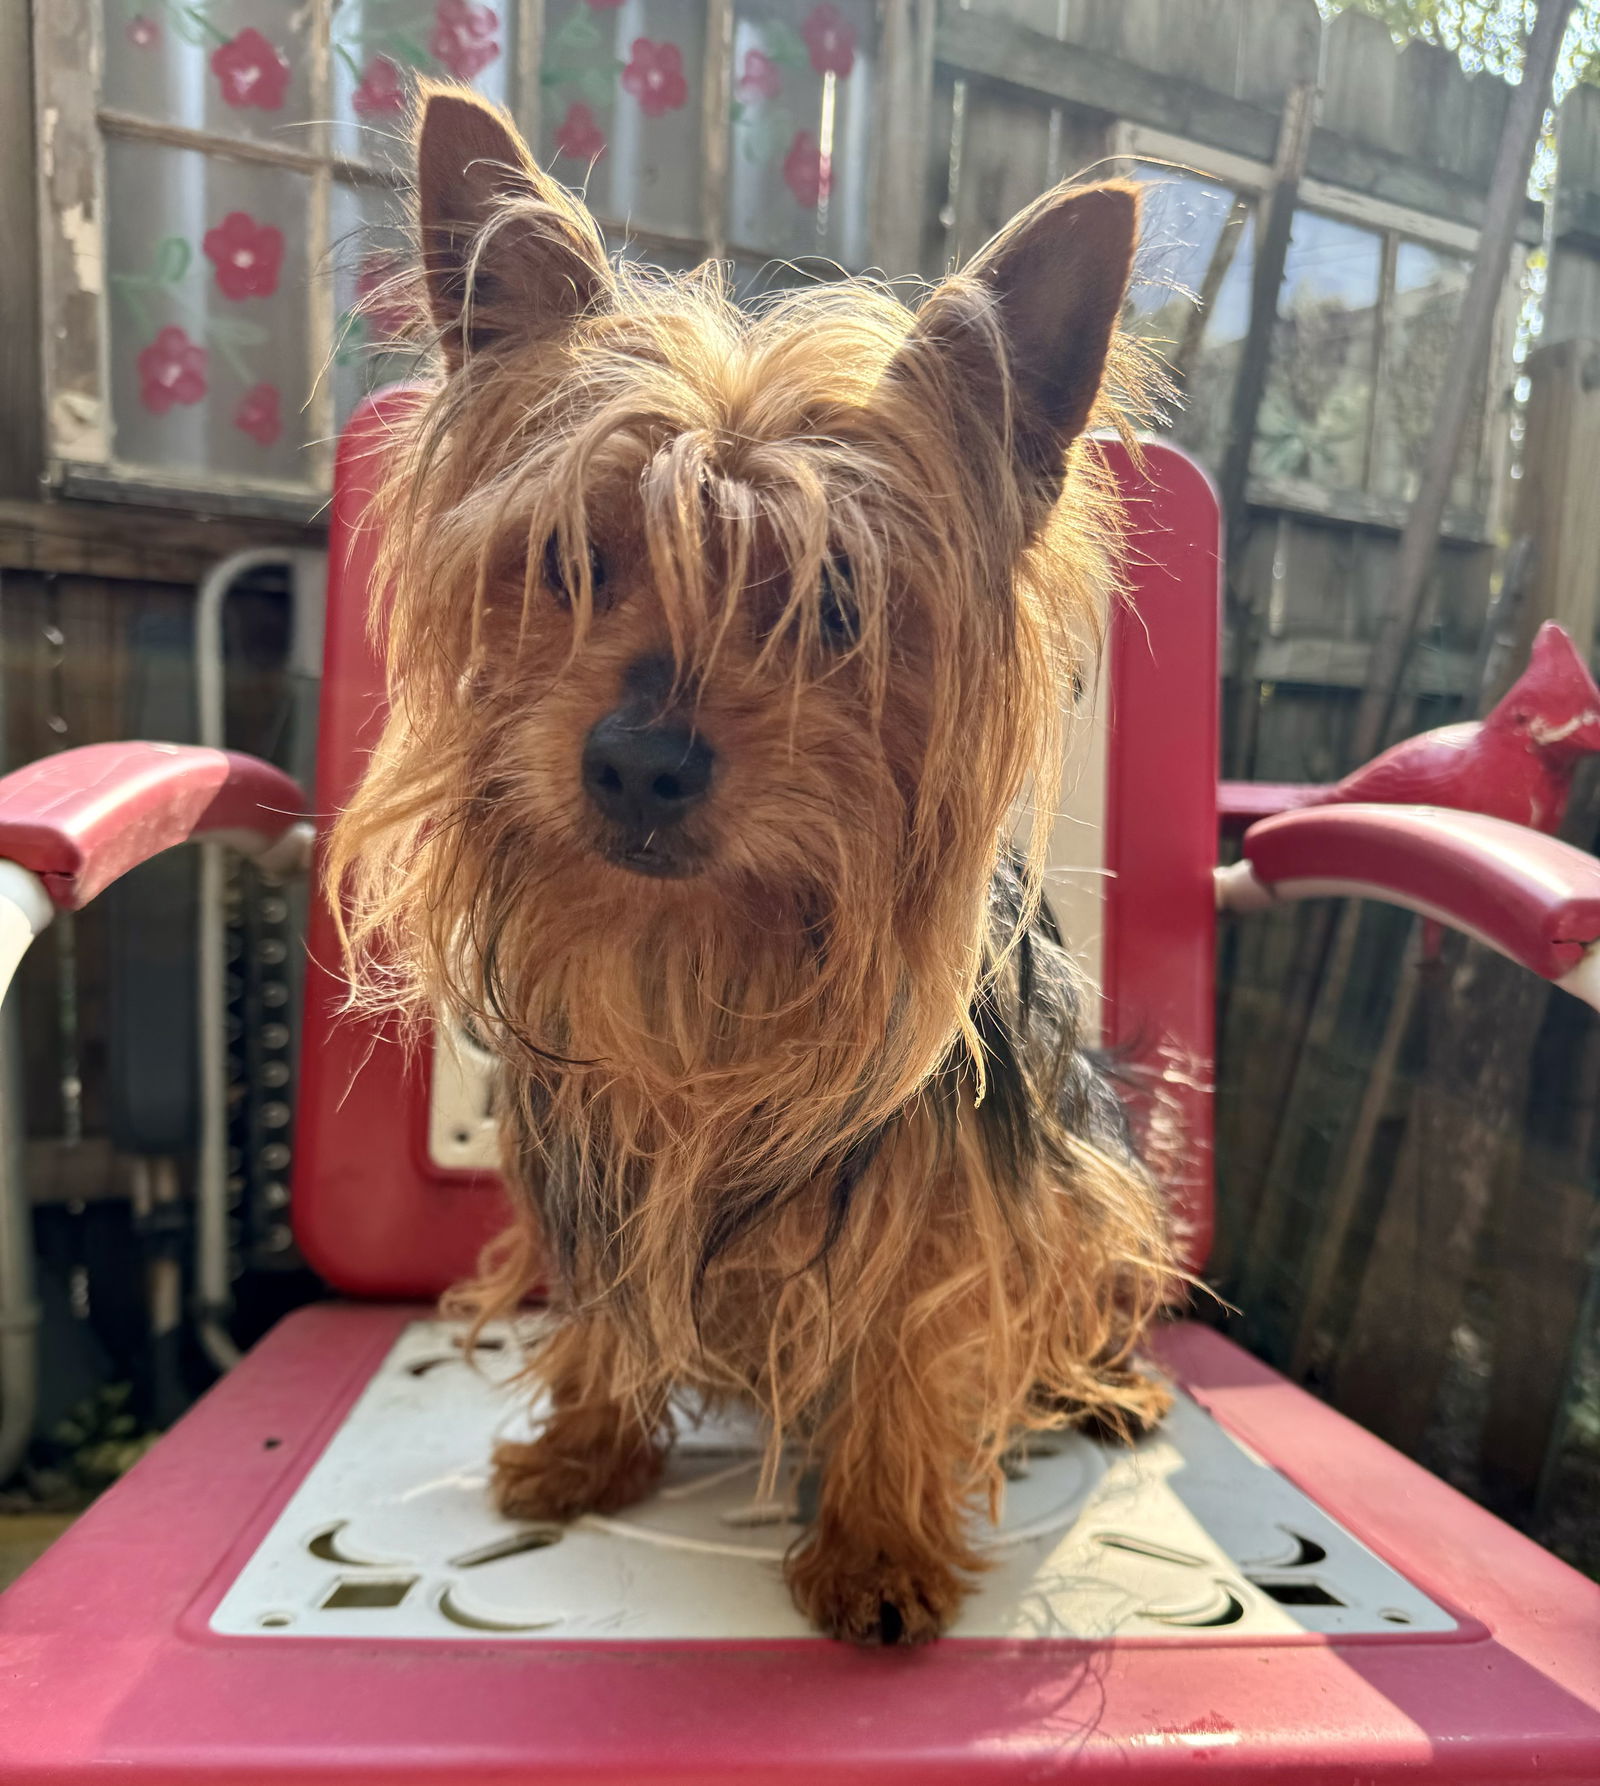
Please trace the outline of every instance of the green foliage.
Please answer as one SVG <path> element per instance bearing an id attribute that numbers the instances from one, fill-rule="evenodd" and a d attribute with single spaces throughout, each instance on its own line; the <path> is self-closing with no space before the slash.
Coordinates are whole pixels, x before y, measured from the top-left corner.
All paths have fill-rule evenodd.
<path id="1" fill-rule="evenodd" d="M 1520 78 L 1525 38 L 1536 16 L 1537 0 L 1318 0 L 1325 18 L 1346 10 L 1361 10 L 1382 20 L 1398 40 L 1420 39 L 1454 51 L 1469 72 L 1484 70 L 1503 77 Z M 1569 25 L 1554 88 L 1557 102 L 1573 86 L 1582 82 L 1600 85 L 1600 0 L 1581 0 Z"/>
<path id="2" fill-rule="evenodd" d="M 53 1463 L 38 1472 L 47 1500 L 60 1503 L 94 1496 L 134 1465 L 155 1442 L 158 1435 L 143 1426 L 130 1411 L 132 1388 L 127 1382 L 104 1385 L 75 1405 L 50 1433 L 46 1449 L 54 1454 Z"/>

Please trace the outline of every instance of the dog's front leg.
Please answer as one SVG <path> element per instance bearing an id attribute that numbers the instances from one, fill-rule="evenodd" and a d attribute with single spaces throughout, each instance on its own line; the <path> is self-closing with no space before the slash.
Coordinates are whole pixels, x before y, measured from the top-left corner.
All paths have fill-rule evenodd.
<path id="1" fill-rule="evenodd" d="M 898 1350 L 857 1369 L 822 1437 L 822 1476 L 814 1526 L 785 1565 L 795 1605 L 827 1634 L 865 1645 L 924 1643 L 938 1636 L 952 1620 L 967 1590 L 965 1574 L 981 1566 L 968 1541 L 967 1518 L 971 1496 L 962 1490 L 962 1468 L 973 1456 L 972 1434 L 964 1433 L 954 1404 L 933 1391 L 912 1358 Z"/>
<path id="2" fill-rule="evenodd" d="M 552 1412 L 532 1442 L 501 1442 L 493 1453 L 491 1492 L 498 1510 L 513 1519 L 565 1521 L 585 1512 L 612 1513 L 646 1496 L 661 1473 L 669 1436 L 665 1394 L 619 1398 L 614 1389 L 620 1340 L 611 1322 L 601 1316 L 562 1325 L 542 1346 L 535 1360 L 535 1379 L 549 1394 Z"/>

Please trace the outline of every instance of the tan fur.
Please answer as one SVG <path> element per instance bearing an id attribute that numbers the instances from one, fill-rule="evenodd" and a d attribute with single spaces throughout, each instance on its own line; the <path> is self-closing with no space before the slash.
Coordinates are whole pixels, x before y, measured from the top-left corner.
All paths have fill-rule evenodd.
<path id="1" fill-rule="evenodd" d="M 1032 1078 L 1039 1146 L 1018 1183 L 982 1129 L 988 1061 L 974 1001 L 1020 996 L 1017 942 L 1036 917 L 1039 861 L 1055 793 L 1065 693 L 1093 651 L 1118 547 L 1118 511 L 1093 446 L 1071 438 L 1098 401 L 1101 362 L 1126 276 L 1127 195 L 1045 200 L 976 271 L 940 287 L 916 319 L 885 292 L 855 281 L 736 310 L 714 268 L 683 278 L 607 268 L 589 220 L 511 144 L 489 165 L 497 114 L 434 94 L 423 136 L 420 233 L 449 374 L 400 432 L 382 505 L 391 713 L 366 779 L 334 832 L 328 884 L 345 901 L 354 998 L 376 1008 L 470 1022 L 504 1063 L 513 1226 L 453 1305 L 479 1321 L 510 1314 L 545 1277 L 564 1324 L 528 1366 L 556 1407 L 540 1438 L 496 1455 L 497 1495 L 517 1517 L 564 1517 L 646 1492 L 670 1437 L 669 1395 L 753 1401 L 791 1439 L 822 1462 L 819 1521 L 789 1570 L 798 1604 L 837 1635 L 919 1641 L 945 1627 L 977 1562 L 965 1530 L 970 1509 L 999 1494 L 999 1455 L 1015 1431 L 1094 1416 L 1131 1431 L 1160 1416 L 1163 1396 L 1128 1360 L 1172 1282 L 1166 1223 L 1149 1175 L 1118 1147 L 1064 1124 L 1052 1068 Z M 642 654 L 671 663 L 670 704 L 716 749 L 718 782 L 677 836 L 696 872 L 654 881 L 613 864 L 578 775 L 582 743 Z M 1048 354 L 1030 372 L 1017 342 L 1048 330 L 1026 276 L 1042 242 L 1045 271 L 1083 287 L 1059 392 Z M 1016 804 L 1026 791 L 1037 816 L 1015 911 L 996 919 L 992 887 Z M 843 649 L 819 631 L 826 566 L 848 563 L 855 633 Z M 1105 240 L 1121 267 L 1051 258 Z M 475 191 L 429 172 L 466 153 Z M 544 580 L 552 537 L 569 605 Z M 1108 350 L 1125 385 L 1138 366 L 1115 339 Z"/>

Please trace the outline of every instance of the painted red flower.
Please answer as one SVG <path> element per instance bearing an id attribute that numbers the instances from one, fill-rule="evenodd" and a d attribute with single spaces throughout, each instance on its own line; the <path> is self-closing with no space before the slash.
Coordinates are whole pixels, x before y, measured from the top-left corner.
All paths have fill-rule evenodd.
<path id="1" fill-rule="evenodd" d="M 180 326 L 170 325 L 160 330 L 156 336 L 139 354 L 136 362 L 141 384 L 141 400 L 146 408 L 157 414 L 165 414 L 176 404 L 190 405 L 199 402 L 206 394 L 208 387 L 206 375 L 208 358 L 206 349 L 193 341 Z"/>
<path id="2" fill-rule="evenodd" d="M 555 133 L 555 143 L 560 154 L 578 161 L 591 162 L 603 154 L 606 148 L 606 138 L 590 107 L 582 102 L 573 102 Z"/>
<path id="3" fill-rule="evenodd" d="M 807 45 L 813 69 L 820 74 L 831 73 L 841 78 L 848 76 L 853 69 L 857 40 L 856 29 L 829 0 L 824 0 L 809 13 L 800 31 Z"/>
<path id="4" fill-rule="evenodd" d="M 217 77 L 226 103 L 235 108 L 256 107 L 265 110 L 280 110 L 284 104 L 291 71 L 287 58 L 254 26 L 245 29 L 213 51 L 209 64 Z"/>
<path id="5" fill-rule="evenodd" d="M 360 312 L 367 320 L 374 336 L 382 340 L 393 340 L 404 335 L 411 325 L 411 310 L 403 300 L 397 277 L 401 270 L 400 259 L 392 253 L 376 250 L 364 255 L 357 271 L 355 290 Z"/>
<path id="6" fill-rule="evenodd" d="M 154 46 L 159 40 L 161 35 L 159 21 L 141 13 L 130 20 L 125 29 L 126 40 L 134 47 L 143 49 Z"/>
<path id="7" fill-rule="evenodd" d="M 783 177 L 796 201 L 805 208 L 814 209 L 829 193 L 831 181 L 830 157 L 823 154 L 813 134 L 807 131 L 797 131 L 783 162 Z"/>
<path id="8" fill-rule="evenodd" d="M 741 74 L 735 86 L 736 97 L 742 102 L 749 103 L 777 98 L 782 90 L 782 73 L 779 65 L 759 49 L 750 49 L 745 55 Z"/>
<path id="9" fill-rule="evenodd" d="M 217 284 L 226 298 L 233 301 L 272 296 L 277 289 L 284 250 L 283 232 L 275 226 L 258 223 L 248 212 L 234 211 L 205 233 L 202 250 L 214 265 Z"/>
<path id="10" fill-rule="evenodd" d="M 269 382 L 262 382 L 251 388 L 238 403 L 233 414 L 234 426 L 254 439 L 260 446 L 269 447 L 277 441 L 282 431 L 281 400 L 277 387 Z"/>
<path id="11" fill-rule="evenodd" d="M 359 116 L 395 114 L 405 111 L 406 93 L 400 70 L 390 58 L 376 54 L 368 61 L 352 97 L 353 108 Z"/>
<path id="12" fill-rule="evenodd" d="M 500 56 L 500 44 L 494 38 L 500 24 L 498 14 L 488 6 L 475 5 L 469 0 L 438 0 L 433 31 L 429 41 L 429 49 L 436 59 L 460 80 L 470 81 Z"/>
<path id="13" fill-rule="evenodd" d="M 638 38 L 632 43 L 631 58 L 620 79 L 624 90 L 636 98 L 647 117 L 656 118 L 686 105 L 688 93 L 679 46 L 670 42 L 657 43 L 645 38 Z"/>

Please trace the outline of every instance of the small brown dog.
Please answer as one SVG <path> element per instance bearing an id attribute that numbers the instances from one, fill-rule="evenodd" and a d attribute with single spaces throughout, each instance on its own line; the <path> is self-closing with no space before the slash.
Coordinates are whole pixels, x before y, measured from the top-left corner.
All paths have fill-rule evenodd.
<path id="1" fill-rule="evenodd" d="M 1090 1419 L 1127 1432 L 1159 1418 L 1166 1398 L 1130 1358 L 1172 1280 L 1168 1228 L 1154 1183 L 1129 1150 L 1117 1098 L 1080 1044 L 1072 969 L 1039 898 L 1039 862 L 1061 758 L 1063 709 L 1095 641 L 1118 538 L 1115 502 L 1084 428 L 1114 407 L 1100 394 L 1135 249 L 1137 193 L 1116 183 L 1047 194 L 912 314 L 882 290 L 854 281 L 787 294 L 750 315 L 730 303 L 716 268 L 677 278 L 612 265 L 584 209 L 535 166 L 508 118 L 459 90 L 426 93 L 417 137 L 421 289 L 444 375 L 396 443 L 398 468 L 383 500 L 391 715 L 367 778 L 335 832 L 330 878 L 346 900 L 356 997 L 470 1023 L 503 1062 L 514 1222 L 459 1303 L 479 1318 L 506 1315 L 544 1281 L 560 1324 L 528 1364 L 554 1410 L 536 1440 L 497 1449 L 494 1492 L 507 1515 L 555 1520 L 626 1505 L 656 1481 L 681 1397 L 752 1403 L 802 1452 L 820 1469 L 816 1520 L 786 1565 L 795 1602 L 825 1631 L 861 1642 L 923 1642 L 947 1626 L 979 1561 L 968 1531 L 1016 1434 Z M 1025 793 L 1039 815 L 1031 852 L 1012 848 L 1014 810 Z"/>

